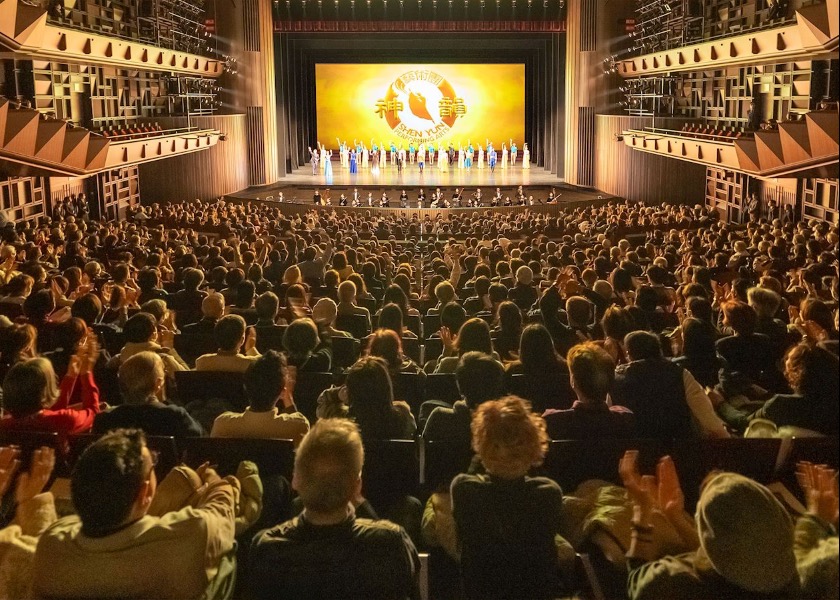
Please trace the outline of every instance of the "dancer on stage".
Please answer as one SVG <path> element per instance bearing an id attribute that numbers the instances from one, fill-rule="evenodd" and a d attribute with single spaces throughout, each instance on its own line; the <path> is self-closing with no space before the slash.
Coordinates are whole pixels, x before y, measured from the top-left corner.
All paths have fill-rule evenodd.
<path id="1" fill-rule="evenodd" d="M 527 143 L 523 143 L 523 158 L 522 169 L 530 169 L 530 154 L 529 147 Z"/>
<path id="2" fill-rule="evenodd" d="M 497 161 L 497 152 L 493 147 L 491 143 L 488 147 L 488 165 L 490 169 L 491 173 L 494 173 Z"/>
<path id="3" fill-rule="evenodd" d="M 399 168 L 400 162 L 403 166 L 406 164 L 407 156 L 406 150 L 404 149 L 402 145 L 401 144 L 398 150 L 398 160 L 399 158 L 398 166 Z"/>
<path id="4" fill-rule="evenodd" d="M 367 147 L 362 143 L 362 168 L 366 170 L 369 166 L 369 151 Z"/>
<path id="5" fill-rule="evenodd" d="M 358 172 L 357 165 L 357 156 L 355 148 L 351 148 L 349 155 L 349 171 L 351 174 L 355 174 Z"/>
<path id="6" fill-rule="evenodd" d="M 508 150 L 507 146 L 503 143 L 502 150 L 501 166 L 502 170 L 507 168 L 508 158 Z"/>
<path id="7" fill-rule="evenodd" d="M 372 139 L 371 142 L 371 160 L 372 170 L 378 170 L 379 164 L 379 148 Z"/>
<path id="8" fill-rule="evenodd" d="M 473 165 L 474 149 L 471 143 L 467 146 L 464 162 L 464 167 L 469 171 Z"/>
<path id="9" fill-rule="evenodd" d="M 484 169 L 485 153 L 484 148 L 480 145 L 479 144 L 478 153 L 478 159 L 477 168 L 479 169 Z"/>
<path id="10" fill-rule="evenodd" d="M 313 176 L 317 175 L 318 171 L 319 160 L 319 156 L 318 152 L 311 147 L 307 147 L 310 153 L 310 160 L 312 168 L 312 174 Z"/>
<path id="11" fill-rule="evenodd" d="M 323 152 L 321 156 L 325 156 L 325 164 L 324 175 L 327 183 L 332 183 L 332 170 L 331 161 L 332 151 L 328 150 L 325 155 Z"/>
<path id="12" fill-rule="evenodd" d="M 448 164 L 449 156 L 443 147 L 439 146 L 438 151 L 438 167 L 440 171 L 448 171 Z"/>
<path id="13" fill-rule="evenodd" d="M 390 142 L 390 160 L 392 165 L 395 165 L 397 161 L 397 148 L 394 142 Z"/>
<path id="14" fill-rule="evenodd" d="M 413 142 L 412 141 L 409 145 L 409 158 L 410 164 L 414 164 L 416 157 L 416 149 Z"/>
<path id="15" fill-rule="evenodd" d="M 465 168 L 465 150 L 461 144 L 459 142 L 458 157 L 458 168 L 461 169 Z"/>
<path id="16" fill-rule="evenodd" d="M 434 144 L 435 143 L 431 142 L 428 145 L 428 151 L 429 155 L 428 157 L 428 161 L 433 167 L 435 163 L 435 149 Z"/>
<path id="17" fill-rule="evenodd" d="M 338 149 L 340 160 L 340 167 L 349 167 L 349 157 L 348 148 L 346 144 L 341 142 L 339 138 L 336 138 L 338 145 Z"/>
<path id="18" fill-rule="evenodd" d="M 326 173 L 328 159 L 327 158 L 327 149 L 325 145 L 320 145 L 320 154 L 321 168 L 324 173 Z"/>
<path id="19" fill-rule="evenodd" d="M 425 144 L 420 144 L 417 154 L 417 160 L 420 172 L 422 173 L 424 169 L 425 157 L 426 153 Z"/>
<path id="20" fill-rule="evenodd" d="M 515 166 L 517 158 L 517 153 L 518 151 L 515 143 L 511 138 L 510 143 L 510 156 L 511 160 L 510 167 Z"/>

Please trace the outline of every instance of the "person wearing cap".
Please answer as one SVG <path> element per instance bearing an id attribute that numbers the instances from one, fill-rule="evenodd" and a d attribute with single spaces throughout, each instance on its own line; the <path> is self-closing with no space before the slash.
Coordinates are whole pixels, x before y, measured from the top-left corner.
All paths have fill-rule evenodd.
<path id="1" fill-rule="evenodd" d="M 640 477 L 637 468 L 638 451 L 628 451 L 621 460 L 619 470 L 627 492 L 634 504 L 631 544 L 627 554 L 629 574 L 627 591 L 631 600 L 671 598 L 799 598 L 800 583 L 794 547 L 794 524 L 786 509 L 767 488 L 752 480 L 736 473 L 712 473 L 704 482 L 693 521 L 684 509 L 684 500 L 673 461 L 667 456 L 657 466 L 657 477 Z M 678 533 L 686 547 L 693 548 L 692 552 L 657 558 L 654 511 L 661 512 Z"/>

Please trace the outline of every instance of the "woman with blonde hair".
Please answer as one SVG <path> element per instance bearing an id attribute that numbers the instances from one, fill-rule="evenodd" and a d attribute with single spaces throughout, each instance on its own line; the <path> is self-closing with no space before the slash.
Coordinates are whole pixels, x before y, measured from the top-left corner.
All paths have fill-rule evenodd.
<path id="1" fill-rule="evenodd" d="M 472 444 L 487 474 L 462 474 L 454 479 L 451 488 L 453 516 L 461 552 L 461 569 L 467 598 L 553 598 L 560 594 L 559 562 L 556 537 L 560 523 L 562 507 L 562 490 L 553 480 L 526 475 L 530 469 L 541 464 L 548 449 L 548 436 L 543 418 L 531 412 L 530 403 L 515 396 L 508 396 L 498 400 L 485 402 L 477 408 L 472 421 Z"/>

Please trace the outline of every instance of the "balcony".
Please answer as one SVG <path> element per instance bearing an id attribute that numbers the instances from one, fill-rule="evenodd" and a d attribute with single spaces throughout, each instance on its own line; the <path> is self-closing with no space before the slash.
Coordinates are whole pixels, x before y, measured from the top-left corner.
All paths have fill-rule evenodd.
<path id="1" fill-rule="evenodd" d="M 45 9 L 26 4 L 18 0 L 0 0 L 0 49 L 6 49 L 17 54 L 51 60 L 139 69 L 145 71 L 159 71 L 206 77 L 219 77 L 223 71 L 223 65 L 220 61 L 197 55 L 158 47 L 136 41 L 115 38 L 87 31 L 47 23 L 47 13 Z"/>
<path id="2" fill-rule="evenodd" d="M 804 59 L 812 60 L 837 55 L 840 29 L 838 22 L 838 0 L 827 0 L 825 2 L 804 7 L 796 11 L 796 23 L 782 27 L 751 32 L 657 52 L 617 62 L 616 67 L 621 77 L 630 78 L 658 74 L 716 69 L 747 64 L 752 65 L 794 61 Z"/>
<path id="3" fill-rule="evenodd" d="M 623 131 L 623 142 L 632 149 L 701 164 L 709 167 L 732 170 L 758 177 L 825 177 L 836 178 L 838 174 L 838 123 L 838 113 L 836 109 L 806 113 L 803 120 L 779 123 L 777 128 L 747 134 L 730 130 L 714 131 L 680 131 L 650 128 Z"/>
<path id="4" fill-rule="evenodd" d="M 222 136 L 219 131 L 184 128 L 121 134 L 105 137 L 56 119 L 45 118 L 42 113 L 28 108 L 18 108 L 5 99 L 0 99 L 0 165 L 4 174 L 26 176 L 87 176 L 98 172 L 208 149 L 216 145 Z"/>

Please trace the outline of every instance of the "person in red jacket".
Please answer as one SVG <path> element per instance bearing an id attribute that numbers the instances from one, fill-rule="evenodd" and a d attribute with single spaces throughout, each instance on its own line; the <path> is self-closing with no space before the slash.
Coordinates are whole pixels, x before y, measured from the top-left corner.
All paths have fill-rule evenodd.
<path id="1" fill-rule="evenodd" d="M 3 382 L 3 405 L 5 413 L 0 421 L 0 430 L 22 430 L 55 432 L 66 435 L 88 431 L 92 426 L 94 417 L 100 412 L 99 391 L 94 380 L 92 371 L 99 355 L 96 335 L 88 335 L 87 339 L 71 359 L 67 373 L 61 382 L 60 387 L 56 390 L 56 377 L 50 361 L 42 357 L 30 359 L 19 363 L 10 369 Z"/>

